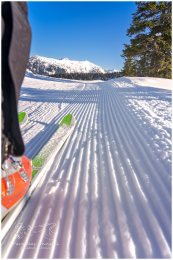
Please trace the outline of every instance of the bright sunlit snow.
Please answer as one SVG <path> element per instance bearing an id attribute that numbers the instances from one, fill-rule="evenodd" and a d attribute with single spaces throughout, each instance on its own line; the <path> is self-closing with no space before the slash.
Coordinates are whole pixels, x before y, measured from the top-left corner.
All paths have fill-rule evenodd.
<path id="1" fill-rule="evenodd" d="M 28 122 L 21 128 L 26 147 L 26 154 L 32 158 L 42 145 L 47 142 L 55 130 L 58 123 L 65 114 L 72 113 L 77 121 L 75 129 L 60 151 L 56 155 L 51 166 L 46 173 L 46 177 L 39 184 L 26 206 L 16 220 L 2 242 L 2 254 L 4 258 L 128 258 L 171 258 L 171 93 L 170 88 L 171 80 L 151 78 L 119 78 L 108 81 L 90 81 L 64 80 L 30 74 L 24 79 L 19 106 L 19 111 L 26 111 L 28 115 Z"/>

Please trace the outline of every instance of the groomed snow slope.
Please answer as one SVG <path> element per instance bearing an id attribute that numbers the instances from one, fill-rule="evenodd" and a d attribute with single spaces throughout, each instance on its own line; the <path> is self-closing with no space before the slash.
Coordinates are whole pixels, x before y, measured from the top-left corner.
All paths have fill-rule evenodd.
<path id="1" fill-rule="evenodd" d="M 53 132 L 58 121 L 68 112 L 73 113 L 77 120 L 77 125 L 71 137 L 56 156 L 52 165 L 46 175 L 9 231 L 2 242 L 2 258 L 171 258 L 171 91 L 151 86 L 136 86 L 131 78 L 122 78 L 105 82 L 86 82 L 44 79 L 40 79 L 26 78 L 22 89 L 19 110 L 27 112 L 29 120 L 27 125 L 22 128 L 23 135 L 26 145 L 26 154 L 32 157 L 47 140 Z"/>

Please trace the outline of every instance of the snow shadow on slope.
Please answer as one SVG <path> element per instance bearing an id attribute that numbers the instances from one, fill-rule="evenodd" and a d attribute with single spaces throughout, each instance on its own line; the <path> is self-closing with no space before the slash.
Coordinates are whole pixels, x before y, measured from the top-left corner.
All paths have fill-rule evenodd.
<path id="1" fill-rule="evenodd" d="M 28 88 L 24 88 L 23 90 L 22 88 L 21 94 L 20 101 L 26 101 L 41 102 L 64 103 L 89 103 L 87 102 L 93 103 L 97 103 L 98 101 L 98 91 L 101 91 L 99 90 L 85 90 L 81 91 L 77 90 L 69 90 L 71 91 L 65 90 L 48 90 L 38 89 Z M 76 98 L 77 96 L 77 100 Z"/>
<path id="2" fill-rule="evenodd" d="M 36 136 L 31 139 L 29 143 L 28 142 L 26 146 L 26 150 L 25 154 L 29 157 L 31 157 L 33 158 L 41 149 L 48 141 L 56 130 L 57 130 L 57 124 L 53 123 L 50 124 L 46 124 L 42 122 L 40 123 L 45 125 L 45 126 L 43 130 L 39 132 Z"/>
<path id="3" fill-rule="evenodd" d="M 128 88 L 117 88 L 117 90 L 116 91 L 122 94 L 125 98 L 130 99 L 141 99 L 150 100 L 154 99 L 157 100 L 166 101 L 171 103 L 172 102 L 172 98 L 171 91 L 163 89 L 151 87 L 139 87 L 137 86 L 133 88 L 126 87 Z"/>

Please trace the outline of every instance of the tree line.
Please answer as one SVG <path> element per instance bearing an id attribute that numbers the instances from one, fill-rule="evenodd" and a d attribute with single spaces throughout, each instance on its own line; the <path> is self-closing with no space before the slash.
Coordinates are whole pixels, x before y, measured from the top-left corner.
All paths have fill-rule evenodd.
<path id="1" fill-rule="evenodd" d="M 122 76 L 122 72 L 111 72 L 101 73 L 97 72 L 99 73 L 56 73 L 51 75 L 51 77 L 60 78 L 68 79 L 81 80 L 107 80 L 115 78 L 120 77 Z"/>
<path id="2" fill-rule="evenodd" d="M 136 12 L 132 15 L 132 23 L 130 27 L 127 32 L 127 34 L 130 38 L 130 43 L 124 45 L 124 48 L 122 56 L 125 59 L 122 74 L 126 76 L 143 76 L 156 77 L 171 78 L 172 74 L 172 6 L 171 1 L 156 1 L 152 2 L 144 1 L 136 2 L 137 8 Z"/>

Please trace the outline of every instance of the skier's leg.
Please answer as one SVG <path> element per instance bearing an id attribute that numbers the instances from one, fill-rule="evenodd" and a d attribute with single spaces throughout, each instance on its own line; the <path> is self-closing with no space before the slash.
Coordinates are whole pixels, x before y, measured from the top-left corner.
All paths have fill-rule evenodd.
<path id="1" fill-rule="evenodd" d="M 2 7 L 2 62 L 1 60 L 2 68 L 2 111 L 1 115 L 2 121 L 2 152 L 1 156 L 2 161 L 10 154 L 18 156 L 22 155 L 24 152 L 24 146 L 22 138 L 18 121 L 17 107 L 21 85 L 24 77 L 29 55 L 31 34 L 29 24 L 27 18 L 27 6 L 25 2 L 3 2 Z"/>
<path id="2" fill-rule="evenodd" d="M 31 36 L 29 24 L 27 18 L 27 7 L 26 2 L 2 2 L 2 59 L 1 63 L 2 65 L 2 104 L 1 117 L 2 125 L 1 150 L 2 172 L 1 181 L 2 187 L 1 192 L 1 203 L 4 214 L 20 201 L 20 200 L 26 193 L 30 183 L 32 175 L 31 161 L 23 155 L 24 151 L 24 145 L 19 125 L 18 118 L 17 108 L 21 85 L 24 77 L 29 56 L 30 42 Z M 21 156 L 23 157 L 14 158 L 12 156 Z"/>

